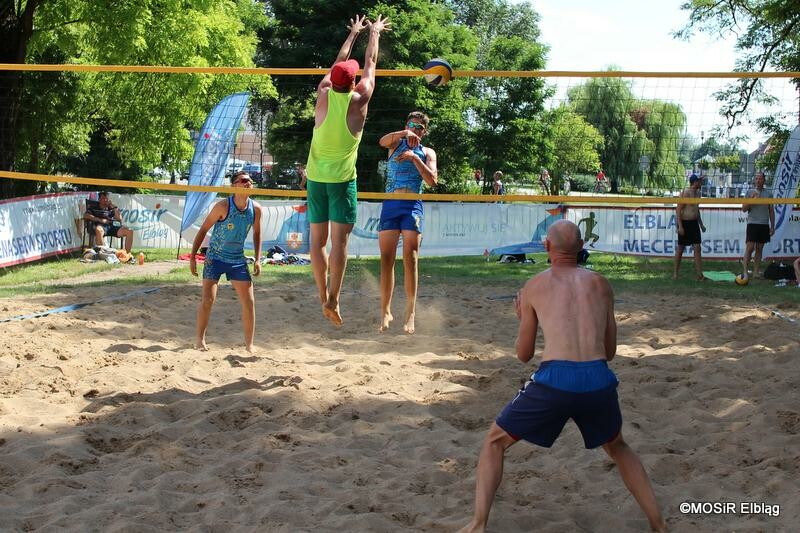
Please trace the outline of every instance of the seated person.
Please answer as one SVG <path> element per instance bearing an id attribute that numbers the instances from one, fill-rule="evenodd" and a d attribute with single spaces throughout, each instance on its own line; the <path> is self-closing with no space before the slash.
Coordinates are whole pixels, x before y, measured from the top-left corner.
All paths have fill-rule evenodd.
<path id="1" fill-rule="evenodd" d="M 83 217 L 87 222 L 89 231 L 94 233 L 95 241 L 95 246 L 104 246 L 104 236 L 120 237 L 124 238 L 124 247 L 127 252 L 131 252 L 133 236 L 133 231 L 121 225 L 121 217 L 119 209 L 111 203 L 109 196 L 107 192 L 100 192 L 98 198 L 98 202 L 87 201 L 87 209 Z"/>

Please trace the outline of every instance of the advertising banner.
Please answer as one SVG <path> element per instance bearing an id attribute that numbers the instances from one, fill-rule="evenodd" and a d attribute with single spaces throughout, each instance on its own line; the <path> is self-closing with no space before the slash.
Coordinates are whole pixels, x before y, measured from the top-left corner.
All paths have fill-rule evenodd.
<path id="1" fill-rule="evenodd" d="M 83 227 L 81 221 L 85 195 L 78 193 L 62 193 L 18 198 L 0 201 L 0 267 L 5 267 L 80 250 Z"/>
<path id="2" fill-rule="evenodd" d="M 528 253 L 543 251 L 543 241 L 550 224 L 564 217 L 578 225 L 588 250 L 630 255 L 669 257 L 674 255 L 677 244 L 674 206 L 639 206 L 516 204 L 472 204 L 428 202 L 425 206 L 421 255 L 434 256 Z M 82 234 L 82 218 L 86 193 L 68 193 L 16 199 L 0 203 L 0 266 L 7 266 L 80 249 Z M 181 222 L 185 198 L 180 196 L 111 194 L 112 202 L 119 207 L 123 225 L 134 231 L 134 250 L 153 248 L 189 248 L 206 213 L 181 234 Z M 309 230 L 305 201 L 257 200 L 262 208 L 262 250 L 278 245 L 290 253 L 307 254 L 309 249 Z M 702 254 L 706 258 L 737 259 L 743 255 L 746 217 L 739 206 L 701 206 L 701 215 L 707 230 L 702 236 Z M 358 220 L 351 235 L 349 251 L 352 256 L 379 256 L 378 235 L 381 203 L 361 201 L 358 205 Z M 800 256 L 800 211 L 788 211 L 782 237 L 773 237 L 769 257 L 784 258 Z M 245 242 L 247 250 L 252 250 L 252 236 Z"/>

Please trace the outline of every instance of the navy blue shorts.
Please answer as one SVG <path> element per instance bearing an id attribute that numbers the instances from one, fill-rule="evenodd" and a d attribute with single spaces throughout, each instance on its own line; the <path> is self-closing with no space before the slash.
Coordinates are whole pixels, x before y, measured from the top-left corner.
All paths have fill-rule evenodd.
<path id="1" fill-rule="evenodd" d="M 618 383 L 616 377 L 603 360 L 589 362 L 551 361 L 543 362 L 531 380 L 502 411 L 496 420 L 497 425 L 515 439 L 523 439 L 537 445 L 548 448 L 552 446 L 569 419 L 573 419 L 580 431 L 587 449 L 596 448 L 613 440 L 621 432 L 622 420 L 616 389 Z"/>
<path id="2" fill-rule="evenodd" d="M 230 263 L 219 260 L 206 257 L 204 262 L 203 273 L 203 279 L 218 281 L 224 273 L 229 281 L 252 281 L 248 268 L 247 262 L 245 260 L 235 263 Z"/>
<path id="3" fill-rule="evenodd" d="M 422 233 L 423 229 L 424 217 L 423 205 L 421 200 L 385 200 L 382 205 L 379 228 L 379 231 L 390 230 L 408 230 Z"/>

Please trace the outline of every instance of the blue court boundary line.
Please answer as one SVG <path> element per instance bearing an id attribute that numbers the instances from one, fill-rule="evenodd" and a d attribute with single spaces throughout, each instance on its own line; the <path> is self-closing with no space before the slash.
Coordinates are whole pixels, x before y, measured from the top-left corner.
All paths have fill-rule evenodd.
<path id="1" fill-rule="evenodd" d="M 10 318 L 0 319 L 0 323 L 4 323 L 44 317 L 53 314 L 69 312 L 81 309 L 85 307 L 99 303 L 125 299 L 139 295 L 152 293 L 161 290 L 157 287 L 153 287 L 139 290 L 119 295 L 102 298 L 94 301 L 69 305 L 37 313 L 16 316 Z"/>

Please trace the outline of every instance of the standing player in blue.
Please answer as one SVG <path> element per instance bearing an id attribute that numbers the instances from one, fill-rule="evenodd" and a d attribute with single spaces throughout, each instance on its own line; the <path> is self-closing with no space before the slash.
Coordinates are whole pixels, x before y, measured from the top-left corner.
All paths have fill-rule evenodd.
<path id="1" fill-rule="evenodd" d="M 424 214 L 422 201 L 418 199 L 398 199 L 383 201 L 379 229 L 379 245 L 381 257 L 380 289 L 381 295 L 381 317 L 380 332 L 386 330 L 393 319 L 391 312 L 391 303 L 394 286 L 394 267 L 398 242 L 401 234 L 403 238 L 403 259 L 406 300 L 404 331 L 412 335 L 415 330 L 415 310 L 418 282 L 418 257 L 422 236 Z M 421 140 L 428 132 L 429 118 L 424 113 L 416 111 L 408 115 L 404 129 L 386 134 L 378 143 L 389 151 L 387 171 L 386 193 L 421 194 L 423 182 L 431 186 L 437 185 L 437 163 L 435 151 L 421 144 Z"/>
<path id="2" fill-rule="evenodd" d="M 208 231 L 213 227 L 203 270 L 202 299 L 197 311 L 196 348 L 203 350 L 208 350 L 205 338 L 212 307 L 215 301 L 220 277 L 225 274 L 235 290 L 242 306 L 242 318 L 246 348 L 248 352 L 254 352 L 255 307 L 252 281 L 244 253 L 244 241 L 252 227 L 255 258 L 252 274 L 259 276 L 261 269 L 260 259 L 261 251 L 261 208 L 246 194 L 235 194 L 227 199 L 216 203 L 202 224 L 194 240 L 190 257 L 190 269 L 192 274 L 197 276 L 196 255 Z M 233 187 L 252 188 L 252 178 L 245 172 L 239 172 L 231 179 Z"/>
<path id="3" fill-rule="evenodd" d="M 529 280 L 519 292 L 515 302 L 517 316 L 520 321 L 516 350 L 518 359 L 526 363 L 533 357 L 538 327 L 541 326 L 545 341 L 541 364 L 529 382 L 501 412 L 489 430 L 479 456 L 473 520 L 461 531 L 480 532 L 485 530 L 494 496 L 502 477 L 505 450 L 521 439 L 545 448 L 551 447 L 570 418 L 580 429 L 586 449 L 602 448 L 616 464 L 624 483 L 646 515 L 653 531 L 665 531 L 666 527 L 647 474 L 639 458 L 621 436 L 622 419 L 617 394 L 617 379 L 606 363 L 615 357 L 617 344 L 612 289 L 608 281 L 596 272 L 577 267 L 576 258 L 583 245 L 578 227 L 570 221 L 560 219 L 548 229 L 545 244 L 552 266 Z"/>

